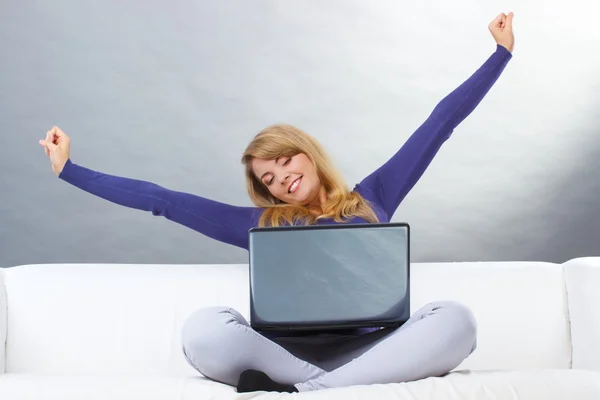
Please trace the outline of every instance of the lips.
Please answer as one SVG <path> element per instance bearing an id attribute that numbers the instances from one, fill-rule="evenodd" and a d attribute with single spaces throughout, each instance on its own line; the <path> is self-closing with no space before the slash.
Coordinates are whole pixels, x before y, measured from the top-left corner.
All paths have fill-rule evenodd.
<path id="1" fill-rule="evenodd" d="M 292 182 L 290 185 L 288 189 L 288 193 L 293 193 L 297 191 L 300 185 L 302 178 L 303 177 L 300 177 Z"/>

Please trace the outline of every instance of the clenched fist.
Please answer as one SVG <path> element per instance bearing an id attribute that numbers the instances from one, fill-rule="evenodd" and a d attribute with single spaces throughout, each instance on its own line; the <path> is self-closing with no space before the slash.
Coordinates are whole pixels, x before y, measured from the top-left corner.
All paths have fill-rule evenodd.
<path id="1" fill-rule="evenodd" d="M 512 53 L 514 45 L 514 41 L 513 28 L 512 23 L 514 14 L 512 12 L 507 15 L 503 13 L 500 14 L 490 23 L 488 27 L 496 43 L 506 48 L 510 52 Z"/>
<path id="2" fill-rule="evenodd" d="M 58 127 L 54 126 L 51 130 L 48 131 L 45 139 L 38 142 L 44 149 L 46 154 L 50 159 L 53 171 L 57 176 L 62 172 L 63 168 L 70 156 L 69 154 L 70 148 L 70 138 Z"/>

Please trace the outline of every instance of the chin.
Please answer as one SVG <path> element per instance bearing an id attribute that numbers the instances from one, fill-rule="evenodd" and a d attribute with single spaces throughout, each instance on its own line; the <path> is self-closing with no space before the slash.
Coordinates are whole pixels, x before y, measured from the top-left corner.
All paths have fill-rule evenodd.
<path id="1" fill-rule="evenodd" d="M 308 206 L 312 203 L 314 202 L 318 195 L 318 192 L 308 196 L 304 196 L 301 201 L 298 202 L 304 206 Z"/>
<path id="2" fill-rule="evenodd" d="M 306 206 L 305 205 L 309 204 L 309 201 L 305 198 L 295 198 L 291 200 L 290 203 L 298 205 Z"/>
<path id="3" fill-rule="evenodd" d="M 319 193 L 319 190 L 308 190 L 308 194 L 306 191 L 307 187 L 302 187 L 298 190 L 301 192 L 297 192 L 292 195 L 293 197 L 288 203 L 306 206 L 310 205 L 317 197 Z"/>
<path id="4" fill-rule="evenodd" d="M 286 200 L 285 202 L 289 204 L 300 205 L 304 206 L 310 203 L 310 201 L 304 197 L 300 198 L 298 197 L 294 197 L 294 198 Z"/>

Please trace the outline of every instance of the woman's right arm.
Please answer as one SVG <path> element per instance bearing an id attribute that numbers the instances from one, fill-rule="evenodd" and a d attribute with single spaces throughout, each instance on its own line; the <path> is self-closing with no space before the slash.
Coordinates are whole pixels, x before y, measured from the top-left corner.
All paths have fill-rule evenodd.
<path id="1" fill-rule="evenodd" d="M 49 131 L 46 141 L 39 141 L 46 149 L 46 153 L 51 159 L 54 172 L 61 179 L 85 191 L 119 205 L 150 212 L 156 216 L 161 216 L 190 228 L 216 240 L 247 249 L 248 245 L 248 230 L 257 223 L 261 210 L 255 207 L 243 207 L 230 205 L 187 193 L 170 190 L 154 183 L 101 173 L 78 165 L 72 162 L 68 156 L 69 138 L 60 129 L 56 137 Z M 61 134 L 64 147 L 59 150 Z"/>

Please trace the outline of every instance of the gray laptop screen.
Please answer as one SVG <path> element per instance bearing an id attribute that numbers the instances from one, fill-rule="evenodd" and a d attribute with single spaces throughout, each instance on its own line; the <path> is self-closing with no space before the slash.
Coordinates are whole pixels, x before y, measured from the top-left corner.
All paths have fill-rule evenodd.
<path id="1" fill-rule="evenodd" d="M 365 223 L 362 227 L 333 228 L 325 229 L 270 230 L 251 232 L 251 286 L 254 311 L 258 319 L 272 323 L 355 321 L 390 318 L 404 312 L 409 297 L 408 284 L 408 227 L 400 225 L 370 227 Z"/>

